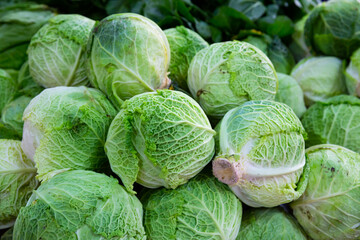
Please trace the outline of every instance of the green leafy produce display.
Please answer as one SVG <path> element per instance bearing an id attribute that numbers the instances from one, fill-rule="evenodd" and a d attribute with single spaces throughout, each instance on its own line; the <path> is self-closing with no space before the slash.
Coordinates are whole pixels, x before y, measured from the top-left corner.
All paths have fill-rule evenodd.
<path id="1" fill-rule="evenodd" d="M 167 188 L 174 188 L 185 183 L 203 169 L 211 160 L 215 151 L 214 137 L 215 133 L 202 109 L 192 98 L 178 91 L 160 90 L 156 92 L 140 94 L 124 102 L 120 111 L 111 124 L 105 146 L 105 150 L 109 159 L 112 169 L 121 179 L 126 188 L 131 192 L 135 181 L 149 188 L 157 188 L 163 186 Z"/>
<path id="2" fill-rule="evenodd" d="M 236 239 L 237 240 L 250 240 L 273 239 L 286 239 L 303 240 L 307 240 L 306 234 L 302 230 L 298 223 L 297 223 L 293 217 L 292 217 L 282 209 L 279 207 L 277 208 L 258 208 L 248 209 L 244 211 L 243 218 L 241 225 L 241 229 Z"/>
<path id="3" fill-rule="evenodd" d="M 27 57 L 26 51 L 30 41 L 33 36 L 49 19 L 55 15 L 54 10 L 44 5 L 29 3 L 18 3 L 20 4 L 9 5 L 2 8 L 0 4 L 0 68 L 19 69 Z"/>
<path id="4" fill-rule="evenodd" d="M 240 228 L 242 213 L 242 204 L 230 190 L 224 185 L 217 181 L 214 177 L 211 177 L 200 174 L 186 184 L 174 190 L 161 189 L 146 193 L 142 200 L 144 207 L 144 221 L 145 229 L 149 239 L 159 240 L 176 239 L 199 239 L 197 240 L 220 239 L 235 240 Z"/>
<path id="5" fill-rule="evenodd" d="M 113 118 L 116 114 L 115 109 L 101 92 L 97 90 L 84 87 L 58 87 L 46 89 L 33 99 L 26 108 L 23 115 L 24 123 L 22 144 L 22 148 L 28 157 L 36 162 L 36 166 L 38 169 L 38 179 L 43 180 L 47 180 L 57 173 L 70 169 L 102 170 L 107 164 L 107 159 L 104 152 L 104 145 L 108 128 Z"/>
<path id="6" fill-rule="evenodd" d="M 245 42 L 233 41 L 213 44 L 197 53 L 190 64 L 187 82 L 190 91 L 195 100 L 197 100 L 207 115 L 217 118 L 221 118 L 228 111 L 250 100 L 260 100 L 265 99 L 274 100 L 278 85 L 278 79 L 274 68 L 271 62 L 262 51 L 252 45 Z"/>
<path id="7" fill-rule="evenodd" d="M 220 181 L 228 185 L 243 203 L 253 207 L 273 207 L 281 204 L 288 203 L 300 197 L 305 190 L 307 183 L 308 169 L 305 158 L 305 145 L 304 136 L 306 135 L 305 131 L 296 115 L 290 107 L 282 103 L 266 100 L 261 101 L 250 101 L 240 106 L 229 111 L 224 117 L 217 127 L 218 137 L 218 147 L 216 155 L 213 162 L 213 173 Z"/>
<path id="8" fill-rule="evenodd" d="M 47 24 L 42 27 L 32 38 L 28 49 L 29 59 L 29 67 L 30 73 L 35 82 L 46 88 L 61 86 L 73 86 L 88 85 L 88 80 L 85 65 L 85 53 L 86 47 L 91 30 L 95 22 L 92 20 L 79 15 L 64 15 L 56 16 L 50 19 Z"/>
<path id="9" fill-rule="evenodd" d="M 21 142 L 17 140 L 10 140 L 0 139 L 0 229 L 4 229 L 13 225 L 21 207 L 25 206 L 33 191 L 37 186 L 38 182 L 35 178 L 36 172 L 35 164 L 29 159 L 25 155 L 21 148 Z"/>
<path id="10" fill-rule="evenodd" d="M 358 202 L 360 195 L 360 155 L 341 146 L 326 144 L 314 146 L 306 150 L 307 158 L 310 166 L 309 183 L 305 193 L 296 201 L 290 204 L 295 216 L 303 228 L 310 237 L 314 239 L 359 239 L 360 235 L 359 221 L 360 209 Z"/>
<path id="11" fill-rule="evenodd" d="M 360 100 L 354 96 L 340 95 L 315 104 L 308 109 L 303 116 L 302 123 L 305 129 L 308 134 L 308 138 L 305 145 L 308 147 L 320 144 L 334 144 L 342 146 L 354 151 L 360 153 L 360 141 L 358 137 L 360 133 Z"/>
<path id="12" fill-rule="evenodd" d="M 110 0 L 0 0 L 0 239 L 39 240 L 268 240 L 360 240 L 360 0 L 352 0 Z"/>
<path id="13" fill-rule="evenodd" d="M 90 171 L 78 170 L 74 170 L 58 174 L 48 181 L 44 182 L 33 194 L 25 207 L 21 209 L 13 231 L 13 239 L 42 239 L 46 240 L 59 239 L 134 239 L 144 240 L 146 239 L 142 222 L 143 212 L 142 205 L 138 199 L 126 192 L 124 188 L 118 184 L 117 180 L 108 176 Z"/>

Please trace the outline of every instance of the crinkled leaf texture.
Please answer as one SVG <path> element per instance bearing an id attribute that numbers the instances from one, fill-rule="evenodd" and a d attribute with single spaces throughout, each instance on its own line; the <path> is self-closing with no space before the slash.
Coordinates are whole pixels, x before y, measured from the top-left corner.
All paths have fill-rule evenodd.
<path id="1" fill-rule="evenodd" d="M 188 70 L 190 63 L 192 59 L 198 51 L 209 46 L 209 45 L 200 35 L 193 31 L 182 26 L 179 27 L 168 29 L 164 31 L 169 43 L 171 52 L 171 58 L 169 70 L 170 74 L 169 76 L 171 80 L 176 82 L 182 89 L 187 90 L 187 78 Z"/>
<path id="2" fill-rule="evenodd" d="M 120 177 L 127 190 L 132 191 L 134 181 L 149 188 L 156 188 L 162 186 L 173 188 L 185 183 L 201 171 L 214 155 L 214 137 L 215 133 L 202 109 L 193 99 L 181 92 L 166 90 L 158 90 L 158 92 L 146 93 L 135 96 L 123 104 L 122 109 L 111 124 L 105 146 L 105 150 L 110 161 L 112 170 Z"/>
<path id="3" fill-rule="evenodd" d="M 344 59 L 349 58 L 354 51 L 360 47 L 360 2 L 356 0 L 333 0 L 317 6 L 310 13 L 305 25 L 305 30 L 304 32 L 306 41 L 313 51 L 321 55 L 335 56 Z"/>
<path id="4" fill-rule="evenodd" d="M 0 229 L 4 229 L 13 225 L 21 207 L 25 206 L 31 195 L 32 191 L 36 188 L 38 183 L 35 177 L 36 173 L 35 164 L 29 159 L 25 155 L 21 148 L 21 142 L 16 140 L 10 140 L 0 139 Z"/>
<path id="5" fill-rule="evenodd" d="M 62 239 L 67 240 L 102 240 L 106 239 L 117 240 L 146 240 L 144 229 L 142 223 L 143 212 L 141 203 L 136 197 L 126 192 L 124 188 L 120 186 L 117 180 L 108 176 L 90 171 L 78 170 L 64 172 L 56 175 L 51 179 L 42 183 L 40 187 L 36 190 L 27 203 L 26 207 L 22 208 L 14 226 L 13 239 L 18 240 L 26 239 L 31 240 L 41 239 L 46 240 Z"/>
<path id="6" fill-rule="evenodd" d="M 308 109 L 303 116 L 302 123 L 308 135 L 308 139 L 306 141 L 306 147 L 313 146 L 319 144 L 334 144 L 342 146 L 354 151 L 360 153 L 360 100 L 354 96 L 340 95 L 315 104 Z"/>
<path id="7" fill-rule="evenodd" d="M 241 227 L 238 235 L 236 240 L 260 240 L 264 239 L 269 240 L 273 239 L 275 240 L 279 239 L 284 240 L 286 239 L 291 240 L 307 240 L 306 234 L 302 230 L 300 226 L 292 216 L 287 213 L 279 207 L 277 208 L 266 208 L 248 209 L 244 210 L 243 219 L 241 223 Z"/>
<path id="8" fill-rule="evenodd" d="M 271 207 L 290 202 L 300 197 L 306 188 L 307 182 L 308 167 L 305 164 L 305 145 L 304 138 L 305 132 L 300 121 L 290 107 L 282 103 L 266 100 L 261 101 L 250 101 L 228 112 L 224 117 L 217 128 L 218 132 L 219 146 L 215 160 L 213 162 L 213 171 L 215 176 L 221 181 L 230 185 L 230 187 L 241 200 L 248 205 L 254 207 Z"/>
<path id="9" fill-rule="evenodd" d="M 337 145 L 324 144 L 311 147 L 306 150 L 308 162 L 310 166 L 309 183 L 305 193 L 296 201 L 290 205 L 296 218 L 310 237 L 314 239 L 360 239 L 360 177 L 360 155 L 352 151 Z"/>
<path id="10" fill-rule="evenodd" d="M 245 42 L 234 41 L 230 42 L 216 43 L 198 52 L 193 59 L 189 67 L 187 83 L 192 96 L 200 103 L 206 114 L 212 117 L 221 118 L 229 110 L 240 105 L 249 100 L 274 100 L 278 85 L 278 81 L 276 72 L 271 62 L 263 52 L 254 46 Z"/>
<path id="11" fill-rule="evenodd" d="M 307 106 L 309 106 L 316 102 L 325 100 L 331 97 L 345 93 L 346 93 L 346 90 L 344 82 L 344 77 L 343 73 L 345 65 L 344 64 L 345 62 L 335 57 L 330 57 L 326 56 L 324 57 L 310 57 L 302 60 L 292 69 L 291 76 L 296 79 L 303 91 L 304 95 L 304 99 Z"/>
<path id="12" fill-rule="evenodd" d="M 95 22 L 88 18 L 74 14 L 62 14 L 54 17 L 36 33 L 32 39 L 28 49 L 30 74 L 37 83 L 47 88 L 59 86 L 73 86 L 88 85 L 88 80 L 85 65 L 86 58 L 85 53 L 87 42 Z"/>
<path id="13" fill-rule="evenodd" d="M 98 23 L 93 30 L 88 45 L 88 58 L 87 63 L 91 84 L 105 93 L 115 106 L 119 109 L 124 99 L 128 99 L 138 94 L 168 87 L 169 83 L 167 76 L 168 69 L 170 61 L 170 47 L 164 32 L 151 20 L 138 14 L 127 13 L 123 14 L 116 14 L 109 16 Z"/>
<path id="14" fill-rule="evenodd" d="M 149 239 L 158 240 L 187 240 L 191 239 L 202 240 L 235 240 L 240 227 L 242 215 L 242 207 L 241 203 L 226 186 L 219 182 L 213 177 L 209 177 L 203 174 L 200 174 L 186 184 L 174 190 L 162 189 L 149 192 L 145 194 L 143 199 L 144 207 L 144 219 L 145 229 Z"/>
<path id="15" fill-rule="evenodd" d="M 23 115 L 24 123 L 22 147 L 27 156 L 35 161 L 37 166 L 40 180 L 45 180 L 49 178 L 58 171 L 63 171 L 66 169 L 75 169 L 100 170 L 107 165 L 107 159 L 103 149 L 108 128 L 113 118 L 116 114 L 116 110 L 101 92 L 95 89 L 84 87 L 58 87 L 46 89 L 39 95 L 32 100 L 25 110 Z"/>

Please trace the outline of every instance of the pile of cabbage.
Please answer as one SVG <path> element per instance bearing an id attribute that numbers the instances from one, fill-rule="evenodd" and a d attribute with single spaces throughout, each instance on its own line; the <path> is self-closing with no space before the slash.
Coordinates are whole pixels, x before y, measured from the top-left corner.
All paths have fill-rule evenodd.
<path id="1" fill-rule="evenodd" d="M 311 7 L 306 15 L 297 22 L 289 48 L 283 46 L 292 60 L 286 63 L 280 61 L 270 46 L 266 35 L 252 34 L 241 40 L 209 42 L 196 32 L 183 26 L 165 29 L 149 18 L 135 13 L 112 14 L 98 21 L 78 14 L 62 14 L 45 5 L 25 2 L 0 5 L 0 227 L 1 239 L 28 240 L 79 239 L 162 239 L 233 240 L 254 239 L 360 239 L 360 3 L 356 0 L 331 0 Z"/>

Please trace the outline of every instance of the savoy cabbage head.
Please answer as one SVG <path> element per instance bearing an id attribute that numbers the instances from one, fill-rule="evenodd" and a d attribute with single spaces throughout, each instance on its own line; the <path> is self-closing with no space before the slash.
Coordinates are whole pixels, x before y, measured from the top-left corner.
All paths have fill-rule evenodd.
<path id="1" fill-rule="evenodd" d="M 145 93 L 136 96 L 124 102 L 120 111 L 111 124 L 105 146 L 105 150 L 110 162 L 111 168 L 121 179 L 127 190 L 132 191 L 133 183 L 136 182 L 148 188 L 155 188 L 163 186 L 167 188 L 174 188 L 185 183 L 202 170 L 214 155 L 214 138 L 215 132 L 212 128 L 207 117 L 199 105 L 192 98 L 181 92 L 166 90 L 158 90 L 157 92 Z"/>
<path id="2" fill-rule="evenodd" d="M 51 179 L 41 184 L 39 188 L 35 191 L 24 208 L 22 208 L 16 221 L 13 232 L 13 240 L 34 239 L 52 240 L 57 239 L 77 240 L 81 239 L 86 240 L 120 239 L 137 240 L 145 240 L 146 238 L 142 222 L 143 215 L 143 211 L 141 203 L 135 196 L 131 195 L 120 185 L 116 179 L 102 174 L 90 171 L 78 170 L 74 170 L 61 173 L 56 175 Z"/>
<path id="3" fill-rule="evenodd" d="M 319 5 L 311 11 L 305 25 L 305 38 L 307 43 L 311 49 L 320 55 L 334 56 L 345 59 L 350 57 L 353 52 L 360 47 L 360 36 L 359 32 L 360 26 L 360 2 L 357 0 L 330 0 Z"/>
<path id="4" fill-rule="evenodd" d="M 26 155 L 31 159 L 35 161 L 39 173 L 38 177 L 41 181 L 47 179 L 57 172 L 67 169 L 79 169 L 98 170 L 103 168 L 108 163 L 103 149 L 108 128 L 113 118 L 116 114 L 116 110 L 101 92 L 95 89 L 84 87 L 57 87 L 46 89 L 33 99 L 26 108 L 23 115 L 24 123 L 22 147 Z"/>
<path id="5" fill-rule="evenodd" d="M 111 15 L 100 21 L 93 29 L 88 45 L 88 56 L 87 60 L 88 74 L 92 85 L 104 92 L 116 107 L 119 109 L 123 101 L 141 93 L 155 91 L 159 89 L 167 88 L 171 83 L 167 76 L 170 60 L 170 49 L 168 41 L 163 31 L 154 22 L 147 18 L 137 14 L 129 13 Z"/>
<path id="6" fill-rule="evenodd" d="M 144 206 L 144 221 L 145 229 L 149 239 L 158 240 L 167 240 L 171 239 L 184 240 L 192 239 L 203 240 L 235 240 L 240 227 L 242 215 L 242 204 L 230 190 L 223 184 L 217 181 L 214 177 L 210 177 L 203 174 L 200 174 L 187 183 L 174 190 L 162 189 L 147 192 L 142 199 Z"/>
<path id="7" fill-rule="evenodd" d="M 0 229 L 4 229 L 13 225 L 21 207 L 25 206 L 31 195 L 32 191 L 36 188 L 38 183 L 35 177 L 36 172 L 35 164 L 29 159 L 25 155 L 21 148 L 21 142 L 17 140 L 12 140 L 0 139 Z"/>
<path id="8" fill-rule="evenodd" d="M 308 147 L 320 144 L 334 144 L 342 146 L 354 151 L 360 153 L 360 141 L 359 137 L 360 133 L 360 100 L 354 96 L 344 95 L 340 95 L 317 103 L 310 107 L 305 113 L 302 118 L 302 123 L 308 135 L 308 139 L 306 141 L 306 146 Z"/>
<path id="9" fill-rule="evenodd" d="M 360 97 L 360 47 L 359 49 L 355 51 L 352 55 L 350 59 L 350 62 L 345 71 L 345 81 L 348 92 L 350 95 L 354 95 Z"/>
<path id="10" fill-rule="evenodd" d="M 310 166 L 309 183 L 307 188 L 303 195 L 297 200 L 290 204 L 297 219 L 308 235 L 313 239 L 360 239 L 360 206 L 359 202 L 360 196 L 360 155 L 341 146 L 326 144 L 311 147 L 306 150 L 307 159 Z"/>
<path id="11" fill-rule="evenodd" d="M 193 97 L 202 107 L 207 115 L 211 117 L 220 118 L 229 110 L 240 105 L 249 100 L 261 100 L 265 99 L 274 100 L 278 85 L 277 75 L 272 63 L 263 52 L 249 43 L 236 41 L 232 41 L 213 44 L 197 53 L 190 64 L 187 81 L 189 89 Z"/>
<path id="12" fill-rule="evenodd" d="M 240 230 L 236 240 L 253 240 L 272 239 L 276 240 L 279 239 L 286 240 L 284 239 L 295 240 L 307 240 L 307 236 L 303 231 L 300 226 L 292 216 L 284 211 L 280 206 L 276 208 L 252 208 L 244 210 L 243 217 Z"/>
<path id="13" fill-rule="evenodd" d="M 246 204 L 253 207 L 273 207 L 281 204 L 288 203 L 300 197 L 305 190 L 307 183 L 308 167 L 305 158 L 305 140 L 304 142 L 305 131 L 300 121 L 291 108 L 285 104 L 267 100 L 261 101 L 250 101 L 240 106 L 229 111 L 216 128 L 218 133 L 218 145 L 216 157 L 213 161 L 213 174 L 222 182 L 228 184 L 235 194 Z"/>
<path id="14" fill-rule="evenodd" d="M 342 94 L 346 92 L 344 81 L 344 77 L 343 73 L 345 65 L 344 64 L 345 62 L 338 58 L 326 56 L 320 57 L 312 57 L 306 58 L 302 60 L 292 69 L 291 76 L 296 79 L 303 91 L 304 95 L 305 104 L 309 106 L 316 102 L 321 101 L 334 96 Z"/>
<path id="15" fill-rule="evenodd" d="M 29 60 L 29 67 L 31 75 L 36 82 L 46 88 L 60 86 L 73 86 L 88 85 L 88 80 L 85 65 L 85 52 L 88 39 L 93 26 L 96 22 L 80 15 L 72 14 L 62 14 L 54 17 L 35 34 L 31 40 L 28 50 Z"/>
<path id="16" fill-rule="evenodd" d="M 209 46 L 209 44 L 197 33 L 193 31 L 182 26 L 179 27 L 168 29 L 164 31 L 169 43 L 171 52 L 171 59 L 169 69 L 170 74 L 169 75 L 171 81 L 176 82 L 181 89 L 187 90 L 187 78 L 188 70 L 190 63 L 192 59 L 198 51 Z"/>

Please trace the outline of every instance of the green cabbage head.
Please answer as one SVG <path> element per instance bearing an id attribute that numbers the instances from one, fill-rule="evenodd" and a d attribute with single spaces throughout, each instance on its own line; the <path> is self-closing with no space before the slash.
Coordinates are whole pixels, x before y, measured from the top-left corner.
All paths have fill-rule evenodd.
<path id="1" fill-rule="evenodd" d="M 124 102 L 120 111 L 111 124 L 105 146 L 105 150 L 110 161 L 111 168 L 121 179 L 127 190 L 132 191 L 133 183 L 136 182 L 148 188 L 157 188 L 163 186 L 167 188 L 174 188 L 185 183 L 203 169 L 211 160 L 215 152 L 214 139 L 215 132 L 212 128 L 207 117 L 199 105 L 190 97 L 178 91 L 159 90 L 156 92 L 146 93 L 138 95 Z"/>
<path id="2" fill-rule="evenodd" d="M 304 99 L 307 106 L 309 106 L 316 102 L 324 100 L 333 96 L 339 95 L 346 92 L 346 88 L 345 88 L 343 71 L 345 66 L 343 61 L 335 57 L 310 57 L 300 61 L 292 70 L 291 75 L 294 79 L 296 79 L 303 91 L 304 95 Z"/>
<path id="3" fill-rule="evenodd" d="M 25 110 L 23 115 L 24 123 L 22 147 L 26 155 L 31 159 L 35 161 L 38 169 L 38 179 L 43 180 L 50 178 L 56 173 L 69 169 L 80 169 L 99 170 L 107 165 L 107 159 L 103 149 L 108 128 L 113 118 L 116 114 L 116 110 L 101 92 L 97 90 L 84 87 L 57 87 L 47 89 L 32 100 Z"/>
<path id="4" fill-rule="evenodd" d="M 88 58 L 87 63 L 89 77 L 92 85 L 104 92 L 116 107 L 119 109 L 123 101 L 141 93 L 154 91 L 168 87 L 170 82 L 167 76 L 170 60 L 170 49 L 168 41 L 163 31 L 154 22 L 147 18 L 137 14 L 129 13 L 111 15 L 99 22 L 93 29 L 88 46 Z"/>
<path id="5" fill-rule="evenodd" d="M 306 109 L 304 101 L 304 97 L 303 92 L 301 88 L 295 79 L 288 75 L 280 73 L 278 73 L 279 86 L 275 99 L 276 101 L 284 103 L 291 107 L 299 118 L 305 113 Z"/>
<path id="6" fill-rule="evenodd" d="M 235 240 L 240 228 L 242 213 L 242 204 L 230 190 L 223 184 L 217 181 L 214 177 L 210 177 L 203 174 L 200 174 L 186 184 L 174 190 L 163 189 L 148 191 L 142 198 L 144 206 L 144 221 L 145 229 L 149 239 L 156 240 L 166 240 L 170 239 L 185 240 L 191 239 L 204 240 Z"/>
<path id="7" fill-rule="evenodd" d="M 35 164 L 29 159 L 25 155 L 21 148 L 21 142 L 17 140 L 10 140 L 0 139 L 0 229 L 4 229 L 13 225 L 21 207 L 25 206 L 33 191 L 37 186 L 38 183 L 35 177 L 36 173 Z"/>
<path id="8" fill-rule="evenodd" d="M 360 36 L 359 32 L 360 26 L 360 2 L 357 0 L 331 0 L 331 1 L 323 3 L 314 8 L 310 13 L 305 25 L 305 30 L 304 32 L 306 41 L 312 50 L 321 55 L 335 56 L 339 58 L 345 59 L 350 57 L 354 51 L 360 47 Z"/>
<path id="9" fill-rule="evenodd" d="M 308 147 L 320 144 L 334 144 L 342 146 L 354 151 L 360 153 L 360 100 L 354 96 L 344 95 L 340 95 L 315 104 L 308 109 L 303 116 L 302 123 L 308 135 L 308 138 L 306 142 L 306 147 Z"/>
<path id="10" fill-rule="evenodd" d="M 48 24 L 44 25 L 32 38 L 28 49 L 30 74 L 37 83 L 47 88 L 59 86 L 73 86 L 88 85 L 88 80 L 85 65 L 86 56 L 85 53 L 87 43 L 92 28 L 95 23 L 94 21 L 80 15 L 72 14 L 64 14 L 53 17 L 49 20 Z"/>
<path id="11" fill-rule="evenodd" d="M 221 182 L 228 184 L 235 194 L 246 204 L 253 207 L 273 207 L 281 204 L 288 203 L 300 197 L 306 188 L 308 169 L 305 159 L 305 144 L 304 140 L 305 132 L 301 122 L 291 108 L 285 104 L 267 100 L 261 101 L 250 101 L 240 106 L 229 111 L 224 117 L 217 127 L 218 137 L 217 135 L 218 144 L 217 153 L 213 163 L 213 173 Z"/>
<path id="12" fill-rule="evenodd" d="M 13 240 L 34 239 L 53 240 L 57 239 L 76 240 L 82 239 L 87 240 L 120 239 L 125 240 L 145 240 L 146 238 L 142 222 L 143 212 L 141 203 L 136 197 L 126 192 L 116 179 L 102 174 L 90 171 L 78 170 L 74 170 L 61 173 L 56 175 L 51 179 L 41 184 L 39 188 L 35 191 L 24 208 L 22 208 L 14 226 L 13 235 Z"/>
<path id="13" fill-rule="evenodd" d="M 190 63 L 192 59 L 198 51 L 209 46 L 209 45 L 200 35 L 193 31 L 182 26 L 179 27 L 168 29 L 164 31 L 169 43 L 171 52 L 171 58 L 169 70 L 170 74 L 169 75 L 170 79 L 178 84 L 181 89 L 187 90 L 187 78 L 188 70 Z"/>
<path id="14" fill-rule="evenodd" d="M 275 208 L 253 208 L 244 210 L 243 219 L 241 223 L 241 228 L 236 240 L 261 240 L 266 239 L 271 240 L 271 239 L 275 240 L 279 239 L 284 240 L 286 239 L 291 240 L 307 240 L 306 236 L 299 225 L 294 218 L 279 207 Z"/>
<path id="15" fill-rule="evenodd" d="M 27 58 L 26 52 L 30 41 L 33 36 L 49 19 L 55 15 L 53 10 L 44 5 L 29 3 L 20 3 L 18 4 L 13 4 L 6 7 L 0 8 L 0 68 L 6 68 L 19 69 L 23 63 Z"/>
<path id="16" fill-rule="evenodd" d="M 240 105 L 249 100 L 274 100 L 278 85 L 278 79 L 274 68 L 271 62 L 262 51 L 247 42 L 231 41 L 232 42 L 215 43 L 197 53 L 191 62 L 188 73 L 188 86 L 192 95 L 200 104 L 209 117 L 220 118 L 229 110 Z"/>
<path id="17" fill-rule="evenodd" d="M 312 146 L 306 150 L 307 159 L 310 166 L 309 183 L 305 193 L 296 201 L 290 204 L 293 210 L 295 216 L 308 235 L 313 239 L 333 239 L 360 239 L 360 206 L 359 202 L 360 196 L 360 155 L 352 151 L 340 146 L 327 144 Z"/>
<path id="18" fill-rule="evenodd" d="M 359 49 L 355 51 L 351 57 L 350 62 L 346 69 L 345 74 L 345 81 L 347 89 L 349 94 L 355 96 L 360 97 L 360 47 Z"/>

